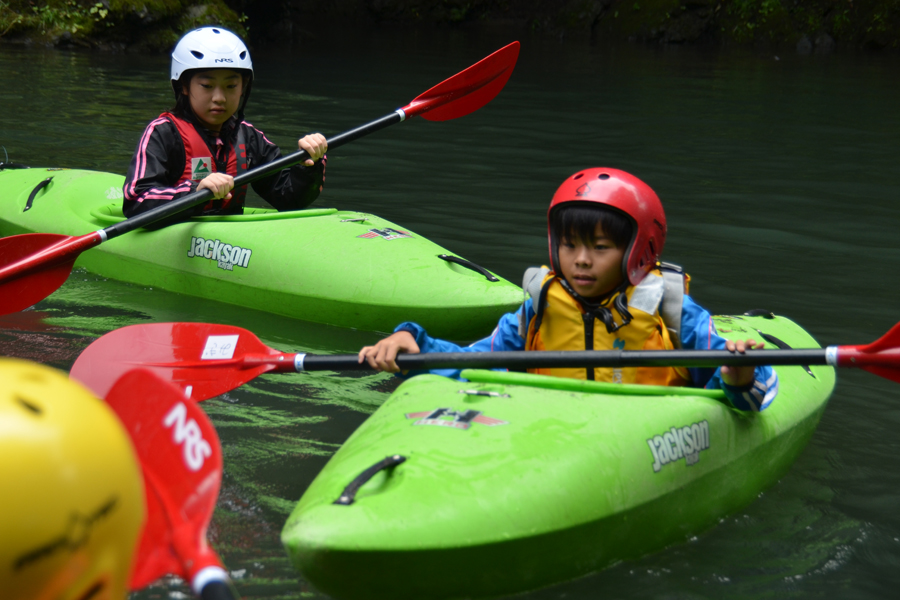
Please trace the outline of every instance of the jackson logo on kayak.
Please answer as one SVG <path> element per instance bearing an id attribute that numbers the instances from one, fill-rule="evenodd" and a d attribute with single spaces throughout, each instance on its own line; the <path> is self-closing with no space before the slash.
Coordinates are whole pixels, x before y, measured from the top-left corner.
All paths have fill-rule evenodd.
<path id="1" fill-rule="evenodd" d="M 215 260 L 219 268 L 226 270 L 232 270 L 236 267 L 247 268 L 252 254 L 252 250 L 224 243 L 219 240 L 210 240 L 198 237 L 192 237 L 187 255 L 189 257 L 195 257 Z"/>
<path id="2" fill-rule="evenodd" d="M 710 448 L 708 422 L 705 420 L 700 422 L 678 428 L 674 427 L 667 431 L 647 440 L 654 459 L 653 466 L 654 472 L 659 472 L 663 466 L 684 458 L 686 466 L 691 466 L 699 462 L 699 452 Z"/>
<path id="3" fill-rule="evenodd" d="M 357 236 L 359 238 L 376 238 L 380 237 L 386 240 L 391 240 L 403 238 L 412 238 L 411 233 L 391 228 L 377 229 L 374 228 L 369 230 L 365 233 Z"/>
<path id="4" fill-rule="evenodd" d="M 504 425 L 509 424 L 509 422 L 486 416 L 479 411 L 473 410 L 468 410 L 461 412 L 448 408 L 440 408 L 430 411 L 425 411 L 405 414 L 407 419 L 420 419 L 412 424 L 415 425 L 430 425 L 455 428 L 457 429 L 466 430 L 470 427 L 472 423 L 477 423 L 489 426 Z"/>

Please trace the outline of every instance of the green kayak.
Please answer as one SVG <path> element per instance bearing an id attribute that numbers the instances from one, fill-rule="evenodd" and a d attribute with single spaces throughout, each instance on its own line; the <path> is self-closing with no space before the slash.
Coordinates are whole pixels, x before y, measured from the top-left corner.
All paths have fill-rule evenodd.
<path id="1" fill-rule="evenodd" d="M 314 322 L 373 331 L 392 331 L 395 325 L 408 319 L 421 323 L 439 336 L 468 340 L 488 334 L 501 314 L 514 310 L 523 302 L 520 288 L 400 226 L 370 214 L 324 208 L 281 213 L 267 209 L 249 208 L 240 216 L 201 217 L 161 229 L 136 231 L 80 255 L 76 264 L 102 276 L 247 307 Z M 82 235 L 123 220 L 121 211 L 123 176 L 113 174 L 80 170 L 32 168 L 0 171 L 0 237 L 33 232 Z"/>
<path id="2" fill-rule="evenodd" d="M 335 598 L 452 598 L 497 596 L 537 588 L 599 570 L 620 560 L 636 558 L 685 539 L 715 524 L 719 518 L 746 505 L 785 474 L 814 432 L 835 384 L 832 367 L 777 367 L 780 383 L 776 401 L 763 413 L 741 413 L 729 407 L 720 391 L 589 382 L 518 373 L 464 370 L 467 383 L 428 374 L 409 379 L 348 439 L 302 496 L 283 529 L 282 540 L 293 563 L 312 584 Z M 764 332 L 795 348 L 817 348 L 816 340 L 786 317 L 715 317 L 722 336 L 744 339 Z"/>

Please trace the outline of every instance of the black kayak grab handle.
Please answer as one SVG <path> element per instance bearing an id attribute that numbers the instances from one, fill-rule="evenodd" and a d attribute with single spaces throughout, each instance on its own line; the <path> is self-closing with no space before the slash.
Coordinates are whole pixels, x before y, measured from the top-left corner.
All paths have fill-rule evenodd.
<path id="1" fill-rule="evenodd" d="M 28 198 L 23 212 L 29 211 L 35 198 L 39 192 L 41 190 L 50 184 L 54 176 L 51 176 L 42 181 L 38 183 L 32 191 Z"/>
<path id="2" fill-rule="evenodd" d="M 782 340 L 770 334 L 765 333 L 757 328 L 756 330 L 764 340 L 774 345 L 780 349 L 791 349 L 790 345 Z M 809 365 L 799 365 L 812 377 L 818 379 L 811 370 Z"/>
<path id="3" fill-rule="evenodd" d="M 499 281 L 499 279 L 482 267 L 470 261 L 451 255 L 442 254 L 437 256 L 448 262 L 455 263 L 484 275 L 489 281 L 494 282 Z"/>
<path id="4" fill-rule="evenodd" d="M 354 503 L 356 492 L 377 473 L 382 470 L 395 467 L 405 461 L 406 457 L 399 455 L 394 455 L 387 457 L 368 468 L 355 478 L 350 484 L 346 486 L 340 496 L 333 504 L 340 505 L 349 505 Z"/>

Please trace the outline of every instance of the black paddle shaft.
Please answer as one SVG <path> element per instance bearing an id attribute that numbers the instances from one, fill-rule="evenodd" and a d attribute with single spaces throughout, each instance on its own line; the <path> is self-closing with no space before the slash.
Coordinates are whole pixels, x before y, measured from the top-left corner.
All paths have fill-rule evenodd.
<path id="1" fill-rule="evenodd" d="M 746 354 L 732 353 L 726 350 L 613 351 L 546 351 L 524 352 L 519 351 L 412 354 L 401 354 L 396 360 L 398 366 L 403 370 L 486 368 L 526 369 L 531 368 L 590 368 L 655 367 L 670 366 L 714 368 L 723 365 L 735 366 L 782 365 L 827 365 L 826 349 L 797 349 L 767 350 L 752 350 Z M 314 355 L 308 354 L 295 361 L 299 371 L 330 370 L 371 370 L 367 363 L 359 364 L 357 355 Z"/>
<path id="2" fill-rule="evenodd" d="M 200 596 L 201 600 L 235 600 L 239 598 L 238 594 L 234 590 L 230 582 L 219 580 L 215 580 L 206 584 L 201 591 Z"/>
<path id="3" fill-rule="evenodd" d="M 207 188 L 186 195 L 180 198 L 105 228 L 106 239 L 110 239 L 156 222 L 213 199 L 213 192 Z M 327 141 L 328 149 L 332 150 L 366 135 L 373 133 L 391 125 L 401 122 L 404 118 L 400 111 L 396 111 L 359 127 L 337 135 Z M 306 151 L 301 150 L 251 170 L 233 179 L 235 187 L 247 184 L 299 163 L 310 157 Z"/>

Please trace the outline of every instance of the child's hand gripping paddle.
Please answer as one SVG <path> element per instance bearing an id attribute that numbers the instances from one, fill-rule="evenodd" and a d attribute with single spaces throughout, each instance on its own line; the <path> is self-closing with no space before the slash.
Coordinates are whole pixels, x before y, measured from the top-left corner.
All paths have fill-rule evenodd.
<path id="1" fill-rule="evenodd" d="M 205 600 L 230 600 L 237 597 L 217 556 L 207 543 L 206 532 L 218 495 L 222 472 L 222 455 L 218 437 L 212 424 L 196 403 L 184 397 L 175 387 L 145 369 L 128 371 L 112 385 L 105 397 L 129 433 L 141 463 L 144 476 L 147 517 L 132 575 L 131 588 L 137 590 L 168 574 L 174 574 L 189 582 L 195 593 Z"/>
<path id="2" fill-rule="evenodd" d="M 167 218 L 211 199 L 213 195 L 209 189 L 203 189 L 100 230 L 80 236 L 41 233 L 12 236 L 0 240 L 0 315 L 22 310 L 49 296 L 65 282 L 76 260 L 81 253 L 110 239 Z M 459 118 L 477 110 L 492 100 L 502 89 L 511 75 L 519 54 L 519 42 L 513 42 L 416 97 L 407 105 L 389 114 L 326 140 L 330 151 L 342 145 L 389 126 L 420 115 L 426 120 L 441 121 Z M 301 150 L 235 177 L 234 187 L 244 185 L 306 160 L 310 155 Z"/>
<path id="3" fill-rule="evenodd" d="M 197 401 L 220 395 L 268 372 L 297 372 L 319 370 L 371 370 L 367 363 L 359 364 L 357 355 L 286 354 L 265 345 L 253 333 L 239 327 L 199 323 L 156 323 L 124 327 L 102 336 L 83 351 L 69 374 L 101 396 L 123 372 L 141 366 L 174 383 Z M 396 362 L 404 370 L 455 368 L 508 368 L 523 369 L 545 367 L 647 367 L 670 366 L 701 367 L 767 365 L 824 365 L 860 368 L 900 384 L 900 327 L 899 323 L 877 341 L 867 345 L 801 349 L 756 350 L 742 354 L 719 350 L 472 352 L 416 354 L 398 355 Z"/>

